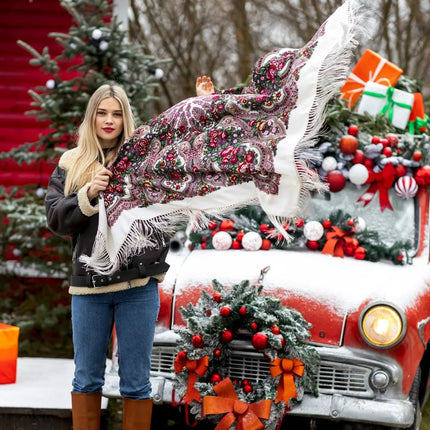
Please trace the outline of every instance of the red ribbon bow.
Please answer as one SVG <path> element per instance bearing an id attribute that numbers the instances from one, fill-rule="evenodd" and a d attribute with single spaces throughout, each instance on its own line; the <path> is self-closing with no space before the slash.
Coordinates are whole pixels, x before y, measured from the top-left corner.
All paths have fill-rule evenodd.
<path id="1" fill-rule="evenodd" d="M 187 389 L 186 393 L 184 397 L 184 402 L 187 404 L 194 400 L 200 403 L 201 399 L 200 392 L 196 389 L 194 385 L 197 381 L 197 376 L 202 377 L 206 372 L 208 368 L 209 362 L 209 357 L 205 356 L 197 360 L 190 360 L 186 358 L 180 358 L 179 355 L 175 358 L 174 367 L 175 373 L 182 372 L 185 367 L 188 372 L 188 382 Z"/>
<path id="2" fill-rule="evenodd" d="M 287 405 L 291 398 L 297 398 L 297 393 L 294 379 L 294 375 L 302 377 L 304 370 L 304 363 L 297 358 L 291 359 L 282 359 L 278 357 L 270 363 L 270 371 L 272 378 L 274 378 L 281 375 L 277 389 L 277 395 L 275 399 L 275 403 L 282 401 Z"/>
<path id="3" fill-rule="evenodd" d="M 218 384 L 213 387 L 217 396 L 205 396 L 203 399 L 203 415 L 218 414 L 226 413 L 215 428 L 215 430 L 228 430 L 237 419 L 236 430 L 264 430 L 265 426 L 259 419 L 268 419 L 270 415 L 272 401 L 267 399 L 254 403 L 250 404 L 244 401 L 239 400 L 231 380 L 227 377 Z"/>
<path id="4" fill-rule="evenodd" d="M 344 246 L 347 245 L 353 241 L 352 237 L 355 233 L 355 229 L 351 228 L 349 231 L 345 231 L 335 226 L 331 226 L 331 231 L 327 232 L 326 236 L 327 242 L 326 242 L 322 251 L 323 254 L 329 254 L 334 256 L 344 258 Z"/>
<path id="5" fill-rule="evenodd" d="M 381 172 L 375 173 L 373 170 L 369 169 L 369 179 L 365 182 L 371 184 L 367 191 L 358 199 L 358 202 L 363 201 L 365 206 L 370 203 L 378 190 L 379 192 L 379 199 L 381 211 L 383 211 L 387 208 L 393 211 L 393 209 L 389 200 L 388 190 L 393 186 L 394 181 L 396 177 L 395 170 L 392 163 L 387 163 Z"/>

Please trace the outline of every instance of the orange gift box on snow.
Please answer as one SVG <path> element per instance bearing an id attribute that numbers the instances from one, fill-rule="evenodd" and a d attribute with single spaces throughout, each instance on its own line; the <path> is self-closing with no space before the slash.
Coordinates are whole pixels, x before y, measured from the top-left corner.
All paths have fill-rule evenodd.
<path id="1" fill-rule="evenodd" d="M 417 134 L 426 132 L 428 127 L 428 118 L 424 110 L 424 106 L 423 97 L 421 93 L 414 93 L 414 102 L 410 116 L 409 121 L 409 134 Z"/>
<path id="2" fill-rule="evenodd" d="M 7 384 L 16 382 L 18 350 L 18 346 L 19 328 L 11 325 L 0 323 L 0 384 Z"/>
<path id="3" fill-rule="evenodd" d="M 400 76 L 403 72 L 403 70 L 394 64 L 383 58 L 372 50 L 366 49 L 358 61 L 341 89 L 341 98 L 348 100 L 348 107 L 351 109 L 354 105 L 362 93 L 367 82 L 372 82 L 387 86 L 394 86 Z"/>

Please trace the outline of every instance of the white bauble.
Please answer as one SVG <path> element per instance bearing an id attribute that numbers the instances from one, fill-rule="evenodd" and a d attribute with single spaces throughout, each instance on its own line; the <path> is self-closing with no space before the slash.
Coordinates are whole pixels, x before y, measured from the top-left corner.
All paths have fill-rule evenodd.
<path id="1" fill-rule="evenodd" d="M 246 250 L 251 251 L 255 251 L 260 249 L 262 244 L 262 239 L 260 235 L 256 232 L 247 232 L 242 238 L 242 247 Z"/>
<path id="2" fill-rule="evenodd" d="M 418 186 L 414 178 L 412 177 L 407 176 L 403 176 L 398 179 L 395 185 L 395 191 L 398 196 L 404 199 L 406 199 L 411 198 L 415 196 L 418 190 Z"/>
<path id="3" fill-rule="evenodd" d="M 366 223 L 364 219 L 360 217 L 358 217 L 354 220 L 354 224 L 356 233 L 359 233 L 365 230 L 366 228 Z"/>
<path id="4" fill-rule="evenodd" d="M 158 68 L 156 68 L 154 74 L 156 79 L 160 79 L 163 78 L 164 74 L 164 71 L 162 69 Z"/>
<path id="5" fill-rule="evenodd" d="M 354 164 L 349 171 L 349 180 L 356 185 L 360 185 L 364 184 L 367 180 L 369 176 L 369 173 L 367 167 L 362 164 Z"/>
<path id="6" fill-rule="evenodd" d="M 106 41 L 101 41 L 99 45 L 99 49 L 103 51 L 106 51 L 108 49 L 109 45 L 110 44 Z"/>
<path id="7" fill-rule="evenodd" d="M 303 233 L 307 240 L 314 241 L 318 241 L 323 236 L 324 232 L 324 228 L 320 222 L 316 221 L 308 221 L 304 226 L 304 228 Z"/>
<path id="8" fill-rule="evenodd" d="M 212 243 L 215 249 L 220 250 L 225 250 L 230 249 L 232 242 L 232 238 L 229 233 L 228 233 L 224 231 L 219 231 L 214 235 L 212 239 Z"/>
<path id="9" fill-rule="evenodd" d="M 102 31 L 99 29 L 95 29 L 93 30 L 91 35 L 92 39 L 97 40 L 99 40 L 102 36 Z"/>
<path id="10" fill-rule="evenodd" d="M 338 164 L 337 160 L 333 157 L 332 156 L 328 156 L 323 159 L 322 164 L 321 166 L 323 170 L 327 172 L 337 169 L 337 164 Z"/>
<path id="11" fill-rule="evenodd" d="M 46 87 L 51 90 L 55 88 L 56 84 L 55 80 L 54 79 L 50 79 L 46 81 Z"/>

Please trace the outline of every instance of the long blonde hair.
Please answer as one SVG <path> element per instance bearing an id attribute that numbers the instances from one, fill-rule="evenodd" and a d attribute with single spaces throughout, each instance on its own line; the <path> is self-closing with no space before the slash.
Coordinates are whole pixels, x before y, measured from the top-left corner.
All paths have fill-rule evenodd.
<path id="1" fill-rule="evenodd" d="M 84 119 L 79 128 L 79 136 L 77 144 L 79 152 L 75 162 L 70 168 L 67 173 L 64 193 L 67 195 L 72 192 L 76 192 L 87 183 L 91 182 L 97 172 L 104 166 L 113 161 L 120 146 L 134 131 L 134 119 L 128 98 L 123 88 L 116 84 L 110 83 L 101 86 L 95 91 L 89 100 L 85 114 Z M 118 139 L 116 146 L 105 156 L 97 136 L 95 126 L 95 121 L 98 107 L 103 99 L 114 97 L 119 102 L 121 106 L 123 118 L 123 130 Z"/>

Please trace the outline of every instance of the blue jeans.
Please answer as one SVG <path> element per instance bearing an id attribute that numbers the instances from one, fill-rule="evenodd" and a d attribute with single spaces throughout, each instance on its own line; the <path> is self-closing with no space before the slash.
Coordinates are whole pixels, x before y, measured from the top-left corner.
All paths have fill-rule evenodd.
<path id="1" fill-rule="evenodd" d="M 104 384 L 105 370 L 113 326 L 115 324 L 118 348 L 118 358 L 121 396 L 134 399 L 146 399 L 151 397 L 150 371 L 151 355 L 156 321 L 160 305 L 157 279 L 151 278 L 147 285 L 112 293 L 105 293 L 86 295 L 72 295 L 72 319 L 75 371 L 73 382 L 73 392 L 82 393 L 94 393 L 101 392 Z"/>

